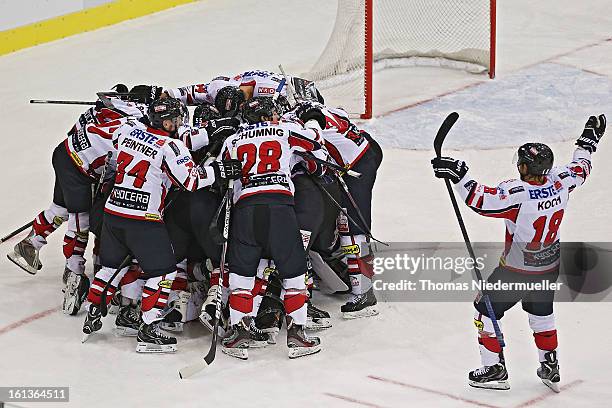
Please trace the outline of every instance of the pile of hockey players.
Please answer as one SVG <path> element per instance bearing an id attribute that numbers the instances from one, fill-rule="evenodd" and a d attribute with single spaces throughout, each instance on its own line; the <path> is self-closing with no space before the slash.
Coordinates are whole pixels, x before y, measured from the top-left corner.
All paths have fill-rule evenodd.
<path id="1" fill-rule="evenodd" d="M 109 310 L 116 313 L 116 333 L 137 338 L 137 352 L 174 352 L 178 341 L 163 331 L 181 332 L 185 323 L 197 319 L 211 331 L 218 327 L 224 353 L 246 360 L 249 348 L 276 344 L 277 334 L 285 322 L 290 359 L 320 352 L 320 340 L 305 333 L 331 327 L 330 314 L 312 305 L 313 285 L 327 292 L 352 294 L 340 310 L 345 318 L 367 317 L 378 313 L 372 288 L 371 217 L 372 190 L 383 151 L 369 134 L 354 125 L 344 110 L 327 106 L 312 82 L 257 70 L 230 77 L 218 77 L 207 83 L 172 89 L 146 85 L 116 85 L 112 92 L 100 93 L 96 104 L 81 115 L 51 156 L 56 179 L 52 204 L 35 217 L 30 234 L 16 245 L 8 259 L 33 275 L 43 267 L 38 254 L 50 234 L 67 223 L 62 249 L 66 259 L 62 308 L 67 315 L 76 315 L 85 301 L 89 306 L 83 328 L 83 341 L 102 328 L 102 318 Z M 86 275 L 85 254 L 91 232 L 94 237 L 93 280 Z M 221 298 L 220 320 L 216 322 L 217 298 Z M 187 106 L 195 106 L 192 123 Z"/>

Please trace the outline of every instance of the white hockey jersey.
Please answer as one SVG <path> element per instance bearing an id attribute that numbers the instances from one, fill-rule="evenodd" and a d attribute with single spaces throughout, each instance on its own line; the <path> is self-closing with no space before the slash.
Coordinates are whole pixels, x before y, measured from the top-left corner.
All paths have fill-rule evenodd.
<path id="1" fill-rule="evenodd" d="M 220 76 L 215 78 L 208 83 L 192 85 L 166 90 L 169 96 L 179 99 L 188 105 L 196 105 L 205 102 L 214 104 L 216 96 L 219 90 L 227 86 L 235 86 L 233 87 L 248 86 L 253 87 L 253 93 L 252 97 L 263 96 L 272 96 L 275 92 L 282 80 L 283 76 L 269 71 L 257 70 L 252 70 L 230 77 Z M 286 84 L 280 91 L 281 95 L 286 96 Z"/>
<path id="2" fill-rule="evenodd" d="M 70 132 L 64 143 L 69 155 L 77 167 L 85 174 L 95 179 L 99 179 L 106 164 L 107 154 L 116 150 L 113 144 L 113 133 L 129 120 L 122 117 L 117 119 L 100 124 L 89 123 Z M 113 154 L 108 164 L 109 169 L 115 170 L 116 164 L 113 159 L 116 155 Z"/>
<path id="3" fill-rule="evenodd" d="M 467 174 L 455 187 L 470 208 L 483 216 L 505 219 L 506 229 L 505 249 L 499 264 L 512 271 L 529 274 L 541 274 L 553 271 L 560 266 L 560 227 L 569 198 L 569 194 L 577 187 L 583 184 L 591 170 L 590 153 L 579 147 L 575 152 L 571 163 L 565 166 L 554 167 L 547 176 L 544 185 L 535 185 L 519 180 L 504 181 L 496 187 L 489 187 L 479 184 Z"/>
<path id="4" fill-rule="evenodd" d="M 242 178 L 234 183 L 234 202 L 237 203 L 249 197 L 257 198 L 261 202 L 265 202 L 266 198 L 275 195 L 277 201 L 280 195 L 285 197 L 284 203 L 293 204 L 294 187 L 291 177 L 291 168 L 297 161 L 293 151 L 310 152 L 317 158 L 326 159 L 327 155 L 322 145 L 322 140 L 316 125 L 311 128 L 306 128 L 298 122 L 282 120 L 278 122 L 264 122 L 241 127 L 237 133 L 226 140 L 222 149 L 222 157 L 230 158 L 232 149 L 236 149 L 236 156 L 243 164 Z M 309 170 L 314 173 L 319 167 L 312 162 L 305 162 Z"/>
<path id="5" fill-rule="evenodd" d="M 161 222 L 165 197 L 169 187 L 173 184 L 187 191 L 192 191 L 212 184 L 215 179 L 212 167 L 196 168 L 188 150 L 181 140 L 171 138 L 168 133 L 158 129 L 153 129 L 138 121 L 129 121 L 115 132 L 114 143 L 117 149 L 117 168 L 114 187 L 105 205 L 105 212 L 122 217 Z"/>

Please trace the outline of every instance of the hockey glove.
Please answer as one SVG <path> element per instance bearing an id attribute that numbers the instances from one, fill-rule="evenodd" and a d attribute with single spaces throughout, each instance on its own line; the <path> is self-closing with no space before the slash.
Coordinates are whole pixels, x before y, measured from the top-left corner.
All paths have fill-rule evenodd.
<path id="1" fill-rule="evenodd" d="M 305 102 L 298 106 L 295 112 L 296 116 L 303 122 L 305 123 L 310 120 L 316 120 L 321 128 L 322 129 L 326 129 L 326 120 L 325 116 L 319 107 L 314 106 L 311 102 Z"/>
<path id="2" fill-rule="evenodd" d="M 153 85 L 135 85 L 129 92 L 129 100 L 135 102 L 142 103 L 148 105 L 155 100 L 160 98 L 163 90 L 162 87 L 157 86 Z"/>
<path id="3" fill-rule="evenodd" d="M 222 143 L 226 138 L 236 133 L 240 125 L 240 120 L 234 117 L 224 118 L 211 120 L 204 122 L 203 126 L 207 133 L 209 140 L 209 145 L 214 145 L 218 143 Z"/>
<path id="4" fill-rule="evenodd" d="M 465 175 L 469 169 L 465 162 L 460 160 L 456 160 L 452 158 L 448 157 L 437 157 L 433 159 L 432 158 L 431 163 L 433 166 L 435 176 L 439 178 L 449 179 L 455 184 L 459 182 Z"/>
<path id="5" fill-rule="evenodd" d="M 606 127 L 606 116 L 602 114 L 597 117 L 593 116 L 590 116 L 586 124 L 582 134 L 578 139 L 575 144 L 584 149 L 592 153 L 596 152 L 597 146 L 599 141 L 604 134 Z"/>
<path id="6" fill-rule="evenodd" d="M 211 163 L 215 174 L 215 183 L 219 186 L 223 186 L 227 184 L 228 180 L 234 180 L 239 179 L 242 175 L 242 161 L 235 159 L 227 159 L 219 162 L 215 162 Z"/>

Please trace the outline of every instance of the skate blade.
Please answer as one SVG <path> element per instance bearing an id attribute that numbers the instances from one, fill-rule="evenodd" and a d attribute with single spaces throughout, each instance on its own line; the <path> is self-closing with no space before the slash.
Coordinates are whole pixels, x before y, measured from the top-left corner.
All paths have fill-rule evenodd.
<path id="1" fill-rule="evenodd" d="M 87 342 L 87 341 L 90 337 L 92 333 L 88 334 L 84 333 L 81 339 L 81 343 L 83 343 Z"/>
<path id="2" fill-rule="evenodd" d="M 26 272 L 32 275 L 35 275 L 39 269 L 35 269 L 33 268 L 25 262 L 25 259 L 16 253 L 12 252 L 13 253 L 7 254 L 7 258 L 16 265 Z"/>
<path id="3" fill-rule="evenodd" d="M 177 345 L 175 344 L 160 345 L 142 342 L 138 342 L 136 349 L 136 352 L 143 353 L 156 353 L 160 354 L 165 353 L 173 353 L 177 351 Z"/>
<path id="4" fill-rule="evenodd" d="M 293 359 L 319 353 L 321 351 L 321 347 L 322 346 L 318 345 L 317 346 L 309 347 L 290 347 L 288 351 L 288 355 L 289 359 Z"/>
<path id="5" fill-rule="evenodd" d="M 137 329 L 126 327 L 115 327 L 113 331 L 114 335 L 118 337 L 136 337 L 138 333 L 139 330 Z"/>
<path id="6" fill-rule="evenodd" d="M 469 383 L 470 386 L 477 388 L 487 389 L 502 390 L 508 390 L 510 389 L 510 385 L 508 381 L 506 380 L 502 380 L 504 381 L 492 381 L 484 383 L 482 383 L 471 381 Z"/>
<path id="7" fill-rule="evenodd" d="M 343 318 L 346 319 L 353 319 L 369 317 L 375 316 L 379 314 L 379 311 L 373 306 L 369 306 L 359 311 L 349 312 L 343 312 Z"/>
<path id="8" fill-rule="evenodd" d="M 225 354 L 232 357 L 243 360 L 247 360 L 248 358 L 248 348 L 230 348 L 222 347 L 221 351 Z"/>
<path id="9" fill-rule="evenodd" d="M 210 319 L 210 316 L 206 313 L 203 314 L 199 316 L 199 321 L 212 333 L 214 329 L 214 325 L 212 319 Z"/>
<path id="10" fill-rule="evenodd" d="M 551 381 L 546 379 L 542 379 L 542 382 L 553 391 L 556 393 L 560 393 L 561 389 L 560 391 L 559 383 L 557 382 L 555 383 Z"/>
<path id="11" fill-rule="evenodd" d="M 330 318 L 322 318 L 314 320 L 310 318 L 307 318 L 307 321 L 305 327 L 308 330 L 315 331 L 324 330 L 332 327 L 331 320 Z"/>
<path id="12" fill-rule="evenodd" d="M 262 332 L 266 333 L 268 336 L 268 341 L 267 339 L 268 344 L 272 345 L 277 344 L 277 338 L 280 331 L 281 330 L 275 327 L 273 328 L 262 329 Z"/>

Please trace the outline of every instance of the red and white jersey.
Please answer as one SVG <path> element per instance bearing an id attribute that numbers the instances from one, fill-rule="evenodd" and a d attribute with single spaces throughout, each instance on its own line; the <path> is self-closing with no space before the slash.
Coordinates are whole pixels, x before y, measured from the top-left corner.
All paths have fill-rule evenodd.
<path id="1" fill-rule="evenodd" d="M 487 187 L 475 181 L 467 174 L 455 187 L 468 206 L 477 213 L 485 216 L 505 219 L 506 227 L 505 249 L 499 264 L 512 271 L 530 274 L 540 274 L 553 271 L 560 266 L 560 227 L 569 198 L 569 194 L 577 187 L 583 184 L 591 170 L 590 153 L 579 147 L 575 152 L 571 163 L 565 166 L 554 167 L 546 177 L 544 184 L 536 185 L 519 180 L 504 181 L 496 187 Z"/>
<path id="2" fill-rule="evenodd" d="M 128 118 L 121 117 L 121 118 L 101 124 L 90 123 L 71 132 L 65 141 L 65 146 L 69 155 L 75 164 L 83 173 L 96 179 L 100 177 L 106 163 L 107 153 L 116 151 L 113 145 L 113 136 L 116 130 L 127 122 Z M 114 169 L 116 164 L 113 159 L 116 155 L 113 154 L 109 163 L 109 168 Z"/>
<path id="3" fill-rule="evenodd" d="M 215 181 L 214 170 L 210 167 L 200 168 L 195 165 L 188 150 L 181 140 L 171 138 L 167 132 L 149 127 L 142 122 L 129 121 L 116 131 L 114 141 L 117 151 L 117 167 L 114 187 L 105 205 L 105 212 L 123 217 L 161 222 L 165 196 L 172 183 L 189 192 L 210 185 Z"/>
<path id="4" fill-rule="evenodd" d="M 103 125 L 121 118 L 130 117 L 138 119 L 144 116 L 147 108 L 146 105 L 132 102 L 125 101 L 116 97 L 108 97 L 109 100 L 113 107 L 112 109 L 101 105 L 99 101 L 96 106 L 90 108 L 81 114 L 77 122 L 68 133 L 69 137 L 74 132 L 75 132 L 89 124 L 99 125 Z"/>
<path id="5" fill-rule="evenodd" d="M 299 159 L 292 152 L 311 152 L 315 157 L 326 159 L 327 155 L 322 145 L 322 141 L 316 124 L 311 128 L 306 128 L 299 122 L 283 120 L 277 122 L 263 122 L 252 125 L 242 126 L 236 134 L 226 139 L 222 151 L 222 157 L 229 158 L 231 150 L 235 149 L 237 159 L 241 160 L 243 165 L 242 178 L 234 183 L 234 203 L 249 197 L 257 197 L 263 201 L 271 195 L 276 195 L 276 200 L 281 196 L 287 197 L 286 203 L 293 203 L 294 187 L 291 177 L 291 168 Z M 306 164 L 311 172 L 316 171 L 316 166 L 311 162 Z"/>
<path id="6" fill-rule="evenodd" d="M 333 108 L 314 102 L 310 102 L 315 106 L 321 109 L 326 118 L 326 127 L 322 131 L 322 135 L 325 142 L 325 146 L 329 154 L 338 165 L 347 168 L 353 167 L 371 146 L 361 130 L 351 123 L 346 112 L 339 108 Z M 296 117 L 293 111 L 287 113 L 284 117 L 291 118 Z"/>
<path id="7" fill-rule="evenodd" d="M 188 105 L 196 105 L 205 102 L 214 104 L 216 96 L 219 90 L 227 86 L 232 86 L 236 87 L 245 86 L 253 86 L 253 97 L 262 96 L 273 96 L 275 92 L 282 80 L 283 76 L 269 71 L 257 70 L 250 70 L 232 77 L 220 76 L 216 77 L 208 83 L 202 84 L 190 85 L 178 88 L 166 90 L 169 96 L 179 99 Z M 280 91 L 281 95 L 286 96 L 286 85 Z"/>

